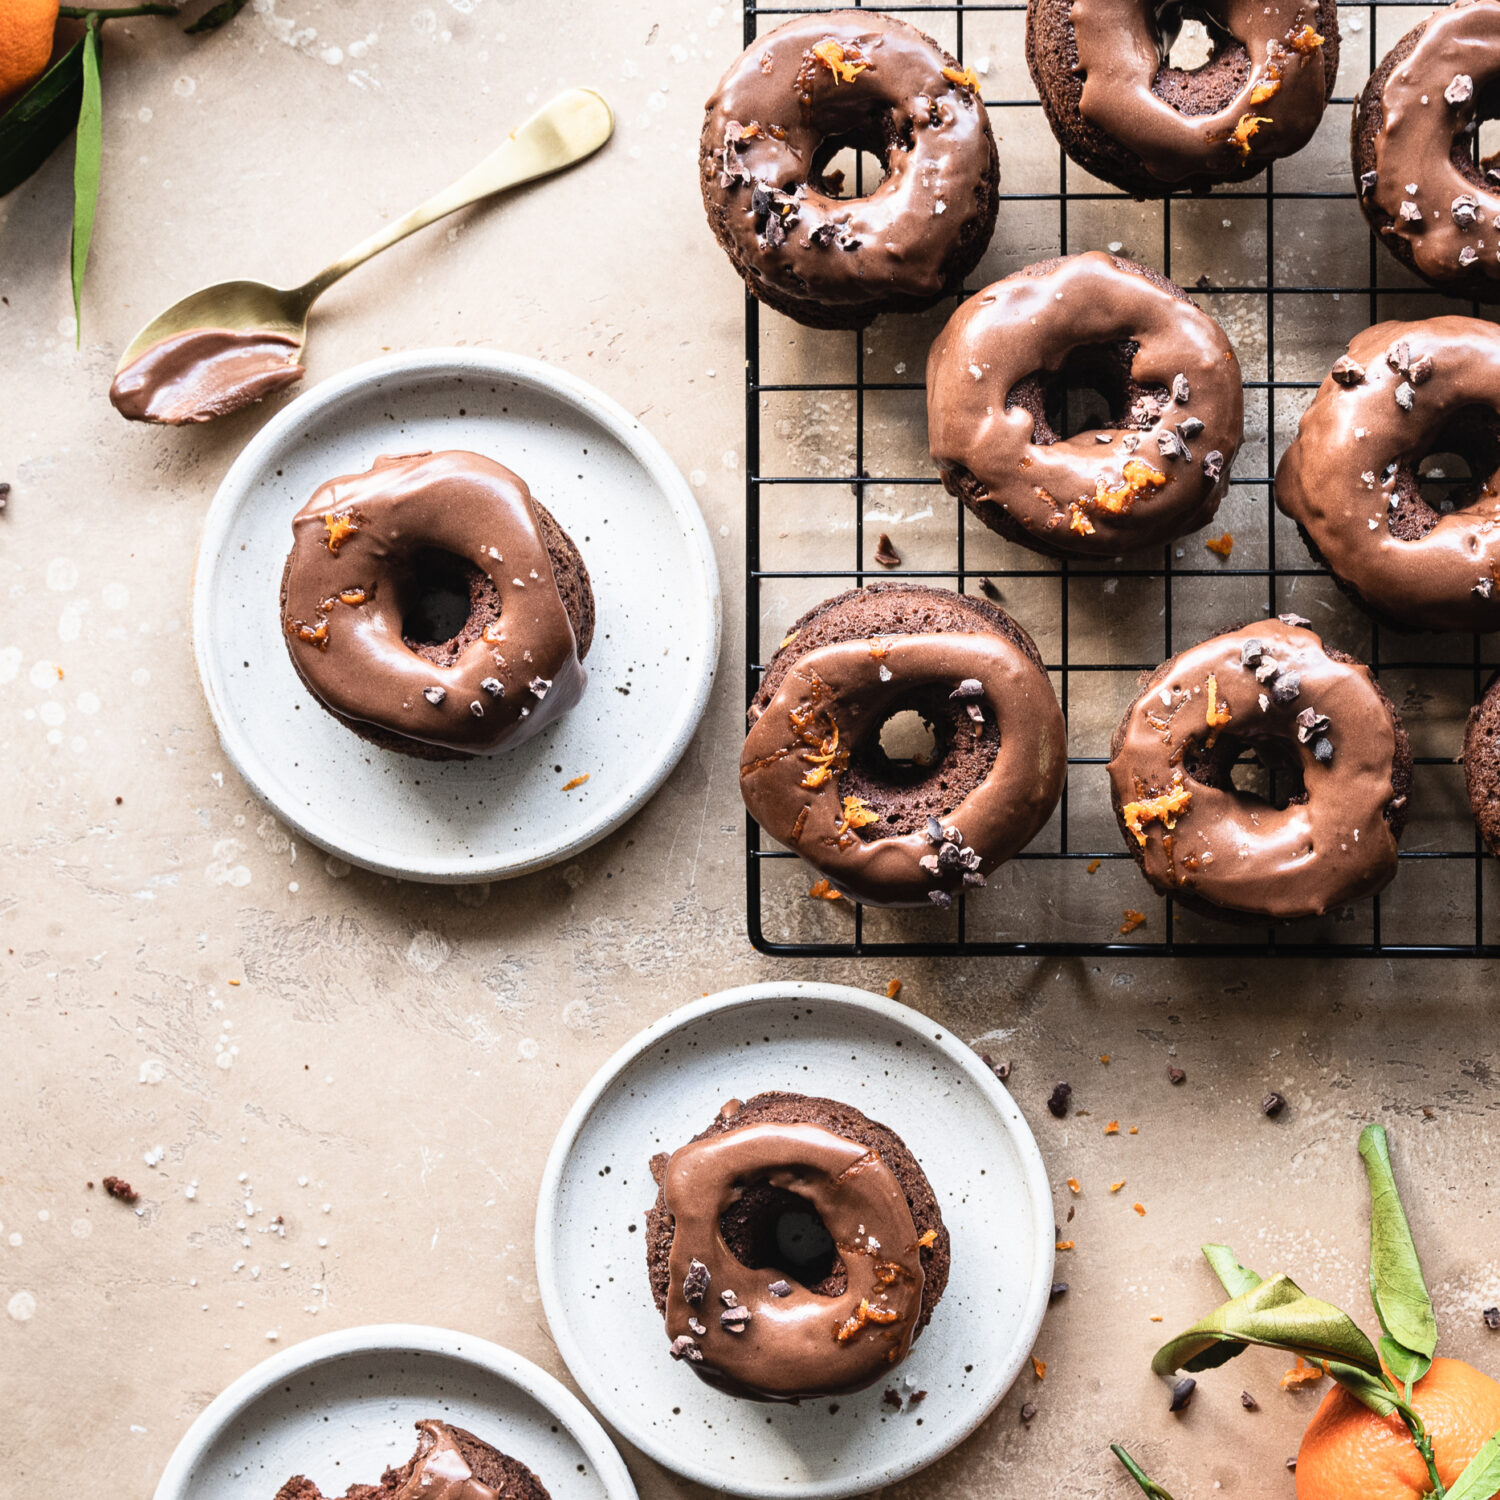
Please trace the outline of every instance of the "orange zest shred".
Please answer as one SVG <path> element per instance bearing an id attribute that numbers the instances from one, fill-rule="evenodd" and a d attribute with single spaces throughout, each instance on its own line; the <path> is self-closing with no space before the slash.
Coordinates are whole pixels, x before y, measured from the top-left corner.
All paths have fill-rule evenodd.
<path id="1" fill-rule="evenodd" d="M 1281 81 L 1279 77 L 1268 76 L 1256 85 L 1251 91 L 1249 102 L 1252 106 L 1260 105 L 1274 96 L 1280 91 Z"/>
<path id="2" fill-rule="evenodd" d="M 1075 1248 L 1075 1242 L 1072 1240 L 1062 1240 L 1055 1243 L 1055 1249 L 1060 1252 L 1071 1251 Z"/>
<path id="3" fill-rule="evenodd" d="M 979 81 L 977 75 L 972 67 L 967 67 L 961 70 L 945 66 L 941 71 L 944 78 L 955 85 L 966 88 L 970 91 L 975 93 L 979 92 Z"/>
<path id="4" fill-rule="evenodd" d="M 356 607 L 363 605 L 374 595 L 374 585 L 368 590 L 362 587 L 354 587 L 341 591 L 338 596 L 338 600 L 347 606 Z"/>
<path id="5" fill-rule="evenodd" d="M 1109 1065 L 1111 1058 L 1111 1054 L 1101 1054 L 1098 1061 L 1103 1065 Z"/>
<path id="6" fill-rule="evenodd" d="M 793 630 L 783 637 L 779 644 L 778 649 L 783 649 L 793 641 L 800 632 L 797 630 Z"/>
<path id="7" fill-rule="evenodd" d="M 855 52 L 846 52 L 842 45 L 831 37 L 822 41 L 812 48 L 812 54 L 834 74 L 836 83 L 851 82 L 870 65 Z"/>
<path id="8" fill-rule="evenodd" d="M 935 1244 L 937 1237 L 937 1230 L 929 1228 L 918 1239 L 917 1244 L 919 1248 L 930 1248 Z"/>
<path id="9" fill-rule="evenodd" d="M 1322 1380 L 1326 1371 L 1321 1364 L 1310 1364 L 1298 1355 L 1294 1368 L 1285 1372 L 1281 1378 L 1280 1383 L 1282 1389 L 1288 1390 Z"/>
<path id="10" fill-rule="evenodd" d="M 1212 747 L 1221 729 L 1231 722 L 1232 716 L 1228 704 L 1219 702 L 1217 680 L 1215 674 L 1210 673 L 1207 680 L 1206 709 L 1205 721 L 1211 732 L 1206 743 L 1208 747 Z"/>
<path id="11" fill-rule="evenodd" d="M 1121 816 L 1126 826 L 1136 837 L 1141 846 L 1147 843 L 1147 835 L 1142 825 L 1151 821 L 1160 821 L 1167 830 L 1174 828 L 1176 817 L 1189 808 L 1192 792 L 1184 785 L 1179 771 L 1170 789 L 1156 797 L 1129 802 L 1121 810 Z"/>
<path id="12" fill-rule="evenodd" d="M 1131 1126 L 1128 1133 L 1133 1136 L 1139 1134 L 1139 1126 Z"/>
<path id="13" fill-rule="evenodd" d="M 1112 1135 L 1118 1135 L 1120 1128 L 1119 1121 L 1111 1121 L 1106 1126 L 1104 1132 L 1107 1136 Z"/>
<path id="14" fill-rule="evenodd" d="M 1232 533 L 1226 531 L 1221 537 L 1207 539 L 1204 544 L 1206 549 L 1225 559 L 1229 557 L 1233 549 L 1234 541 Z"/>
<path id="15" fill-rule="evenodd" d="M 1096 528 L 1076 502 L 1069 505 L 1069 529 L 1081 535 L 1092 535 Z"/>
<path id="16" fill-rule="evenodd" d="M 1164 486 L 1167 482 L 1167 476 L 1142 458 L 1131 458 L 1123 465 L 1122 484 L 1110 487 L 1102 474 L 1096 481 L 1096 491 L 1092 503 L 1099 509 L 1113 513 L 1125 513 L 1140 495 L 1149 489 Z"/>
<path id="17" fill-rule="evenodd" d="M 561 790 L 566 792 L 575 789 L 588 781 L 591 773 L 584 773 L 571 779 L 562 785 Z"/>
<path id="18" fill-rule="evenodd" d="M 320 650 L 326 650 L 328 642 L 328 623 L 326 619 L 320 619 L 315 627 L 299 620 L 287 619 L 286 624 L 287 634 L 306 644 L 316 645 Z"/>
<path id="19" fill-rule="evenodd" d="M 873 658 L 880 659 L 887 654 L 889 647 L 889 642 L 876 636 L 869 641 L 869 653 Z"/>
<path id="20" fill-rule="evenodd" d="M 743 141 L 753 139 L 764 134 L 762 126 L 756 121 L 752 121 L 741 130 L 739 139 Z"/>
<path id="21" fill-rule="evenodd" d="M 1090 875 L 1096 873 L 1101 866 L 1102 861 L 1098 857 L 1089 862 L 1086 868 L 1086 873 Z"/>
<path id="22" fill-rule="evenodd" d="M 826 879 L 820 879 L 811 886 L 807 894 L 811 898 L 830 901 L 842 899 L 840 892 L 834 889 Z"/>
<path id="23" fill-rule="evenodd" d="M 843 818 L 835 832 L 841 834 L 851 828 L 856 829 L 868 826 L 880 820 L 880 814 L 871 808 L 859 797 L 851 795 L 842 798 Z"/>
<path id="24" fill-rule="evenodd" d="M 884 1325 L 897 1321 L 901 1315 L 896 1309 L 872 1304 L 862 1298 L 854 1313 L 837 1326 L 835 1336 L 839 1342 L 845 1342 L 856 1335 L 869 1323 Z"/>
<path id="25" fill-rule="evenodd" d="M 1262 125 L 1272 123 L 1268 117 L 1261 117 L 1248 112 L 1241 116 L 1234 130 L 1228 139 L 1240 154 L 1242 160 L 1249 158 L 1251 151 L 1250 141 Z"/>
<path id="26" fill-rule="evenodd" d="M 323 518 L 326 534 L 326 544 L 330 553 L 337 554 L 342 544 L 360 529 L 352 511 L 339 512 L 330 510 Z"/>
<path id="27" fill-rule="evenodd" d="M 1146 923 L 1147 919 L 1145 914 L 1131 909 L 1126 909 L 1123 914 L 1124 919 L 1119 928 L 1119 934 L 1127 935 Z"/>
<path id="28" fill-rule="evenodd" d="M 1110 1185 L 1109 1191 L 1113 1194 L 1118 1193 L 1125 1185 L 1125 1180 L 1121 1180 Z"/>
<path id="29" fill-rule="evenodd" d="M 1286 37 L 1286 45 L 1300 54 L 1305 55 L 1323 46 L 1326 40 L 1311 24 L 1305 24 L 1300 30 Z"/>
<path id="30" fill-rule="evenodd" d="M 1031 1361 L 1036 1379 L 1040 1382 L 1045 1380 L 1047 1367 L 1046 1363 L 1032 1355 Z"/>
<path id="31" fill-rule="evenodd" d="M 899 995 L 903 986 L 903 982 L 898 978 L 893 978 L 888 983 L 886 993 L 887 998 L 894 999 Z"/>
<path id="32" fill-rule="evenodd" d="M 1134 1211 L 1141 1217 L 1146 1216 L 1146 1210 L 1143 1204 L 1137 1202 L 1133 1204 Z"/>
<path id="33" fill-rule="evenodd" d="M 815 752 L 803 752 L 803 758 L 813 767 L 804 775 L 801 785 L 807 789 L 816 789 L 829 780 L 832 775 L 842 770 L 847 763 L 848 752 L 839 750 L 839 727 L 835 721 L 830 735 L 818 741 L 814 741 L 818 747 Z"/>
<path id="34" fill-rule="evenodd" d="M 1081 1185 L 1079 1181 L 1076 1177 L 1071 1177 L 1067 1179 L 1067 1185 L 1074 1194 L 1081 1193 Z"/>

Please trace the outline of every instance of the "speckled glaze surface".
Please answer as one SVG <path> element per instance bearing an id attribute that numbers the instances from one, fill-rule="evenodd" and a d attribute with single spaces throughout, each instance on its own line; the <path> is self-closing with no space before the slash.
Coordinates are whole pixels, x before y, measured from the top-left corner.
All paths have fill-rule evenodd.
<path id="1" fill-rule="evenodd" d="M 153 1500 L 266 1500 L 293 1474 L 306 1474 L 329 1495 L 340 1495 L 350 1483 L 376 1483 L 385 1466 L 405 1463 L 415 1444 L 414 1422 L 433 1416 L 465 1428 L 533 1469 L 555 1500 L 635 1500 L 636 1492 L 627 1469 L 602 1428 L 571 1393 L 545 1371 L 501 1346 L 472 1336 L 419 1325 L 389 1324 L 358 1327 L 310 1339 L 261 1362 L 231 1384 L 200 1414 L 173 1453 L 156 1488 Z"/>
<path id="2" fill-rule="evenodd" d="M 703 521 L 686 483 L 654 439 L 625 410 L 577 378 L 533 360 L 470 350 L 434 350 L 376 360 L 325 382 L 285 409 L 253 439 L 227 474 L 208 514 L 194 582 L 193 629 L 199 674 L 225 750 L 259 799 L 321 848 L 367 868 L 400 877 L 447 882 L 491 880 L 539 869 L 585 848 L 622 823 L 656 791 L 684 751 L 705 709 L 717 657 L 720 622 L 719 580 Z M 574 712 L 514 751 L 479 761 L 424 763 L 371 746 L 323 711 L 296 678 L 281 639 L 278 591 L 290 519 L 323 480 L 364 469 L 380 452 L 470 448 L 514 468 L 574 539 L 592 574 L 598 615 L 588 691 Z"/>
<path id="3" fill-rule="evenodd" d="M 847 986 L 789 981 L 744 986 L 693 1002 L 646 1029 L 606 1063 L 577 1100 L 559 1132 L 543 1177 L 536 1226 L 537 1271 L 542 1300 L 557 1346 L 574 1378 L 611 1426 L 648 1456 L 694 1482 L 739 1495 L 829 1500 L 863 1493 L 918 1472 L 968 1436 L 1000 1401 L 1026 1362 L 1047 1305 L 1053 1262 L 1053 1214 L 1047 1178 L 1035 1140 L 1007 1092 L 981 1060 L 944 1027 L 891 1000 Z M 746 1402 L 712 1389 L 671 1359 L 647 1278 L 643 1230 L 646 1209 L 656 1195 L 648 1158 L 689 1140 L 728 1098 L 783 1088 L 842 1100 L 898 1132 L 928 1174 L 952 1237 L 951 1279 L 931 1323 L 891 1378 L 854 1395 L 775 1406 Z M 904 1397 L 926 1390 L 922 1403 L 897 1411 L 884 1400 L 887 1387 Z"/>

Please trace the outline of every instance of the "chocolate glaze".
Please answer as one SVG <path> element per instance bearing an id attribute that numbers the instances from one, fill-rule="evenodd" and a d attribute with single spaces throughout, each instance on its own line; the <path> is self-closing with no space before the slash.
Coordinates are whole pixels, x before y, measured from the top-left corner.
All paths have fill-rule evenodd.
<path id="1" fill-rule="evenodd" d="M 1207 0 L 1202 8 L 1242 47 L 1247 65 L 1243 84 L 1230 101 L 1211 114 L 1191 115 L 1179 111 L 1156 89 L 1165 68 L 1154 5 L 1138 0 L 1072 0 L 1071 13 L 1082 90 L 1078 106 L 1083 119 L 1133 153 L 1152 177 L 1169 188 L 1194 177 L 1220 181 L 1240 179 L 1307 144 L 1321 120 L 1328 94 L 1316 0 Z"/>
<path id="2" fill-rule="evenodd" d="M 1418 321 L 1381 323 L 1355 336 L 1335 373 L 1325 378 L 1277 468 L 1275 493 L 1278 506 L 1302 528 L 1312 548 L 1356 599 L 1379 618 L 1409 629 L 1487 632 L 1500 628 L 1500 467 L 1500 327 L 1460 315 Z M 1453 497 L 1463 507 L 1441 515 L 1420 498 L 1416 470 L 1423 456 L 1450 448 L 1469 449 L 1478 483 Z M 1488 424 L 1473 409 L 1491 413 Z"/>
<path id="3" fill-rule="evenodd" d="M 1157 669 L 1115 733 L 1108 773 L 1123 833 L 1154 888 L 1204 907 L 1283 920 L 1316 915 L 1378 891 L 1393 878 L 1398 864 L 1396 838 L 1405 813 L 1406 737 L 1366 666 L 1330 656 L 1314 631 L 1278 618 L 1246 625 L 1196 645 Z M 1267 760 L 1300 767 L 1306 791 L 1282 810 L 1232 787 L 1225 764 L 1242 747 L 1258 747 Z M 1141 814 L 1139 804 L 1175 797 L 1180 805 Z M 1314 722 L 1298 722 L 1311 709 Z"/>
<path id="4" fill-rule="evenodd" d="M 860 902 L 890 906 L 940 904 L 967 883 L 976 883 L 1027 844 L 1047 821 L 1060 794 L 1066 771 L 1066 735 L 1061 711 L 1044 670 L 1015 643 L 998 634 L 897 635 L 825 645 L 808 652 L 788 670 L 774 696 L 752 726 L 742 749 L 740 780 L 745 806 L 770 836 L 793 849 L 840 890 Z M 877 823 L 866 830 L 851 826 L 841 784 L 851 756 L 915 690 L 934 683 L 955 691 L 966 681 L 979 684 L 969 701 L 1001 733 L 994 761 L 983 781 L 940 821 L 955 836 L 936 838 L 928 831 L 879 836 Z"/>
<path id="5" fill-rule="evenodd" d="M 952 288 L 981 255 L 995 221 L 995 148 L 987 114 L 969 74 L 966 81 L 956 61 L 916 28 L 896 18 L 855 10 L 792 19 L 758 40 L 733 64 L 706 105 L 701 180 L 706 210 L 724 246 L 754 289 L 797 316 L 796 302 L 870 317 L 892 299 L 926 306 Z M 887 175 L 865 197 L 844 200 L 826 191 L 821 171 L 836 142 L 859 144 L 883 157 Z M 854 75 L 845 79 L 814 52 L 832 42 Z M 957 263 L 959 248 L 973 251 Z"/>
<path id="6" fill-rule="evenodd" d="M 1407 34 L 1383 65 L 1372 78 L 1358 104 L 1352 133 L 1358 157 L 1363 125 L 1373 127 L 1375 185 L 1361 193 L 1366 215 L 1384 239 L 1400 241 L 1410 266 L 1428 280 L 1490 300 L 1500 297 L 1500 186 L 1471 159 L 1470 131 L 1477 126 L 1480 104 L 1500 80 L 1500 0 L 1458 0 Z M 1459 260 L 1466 249 L 1474 256 Z"/>
<path id="7" fill-rule="evenodd" d="M 852 1391 L 873 1383 L 905 1355 L 916 1332 L 925 1276 L 912 1215 L 897 1178 L 877 1152 L 812 1124 L 756 1124 L 700 1138 L 677 1150 L 667 1163 L 661 1187 L 674 1223 L 665 1329 L 672 1341 L 688 1338 L 700 1358 L 685 1350 L 688 1363 L 702 1378 L 737 1391 L 776 1400 Z M 834 1241 L 848 1278 L 843 1295 L 824 1296 L 785 1279 L 774 1269 L 749 1270 L 731 1254 L 719 1229 L 719 1218 L 733 1204 L 741 1187 L 759 1180 L 810 1202 Z M 722 1325 L 727 1293 L 750 1314 L 742 1329 L 734 1332 Z M 691 1304 L 684 1288 L 695 1260 L 708 1270 L 706 1290 Z M 780 1296 L 768 1290 L 773 1283 L 791 1290 Z"/>
<path id="8" fill-rule="evenodd" d="M 408 1477 L 395 1491 L 392 1500 L 496 1500 L 497 1491 L 476 1478 L 446 1426 L 437 1420 L 423 1420 L 416 1424 L 421 1435 L 417 1454 Z"/>
<path id="9" fill-rule="evenodd" d="M 520 744 L 575 706 L 587 678 L 525 481 L 500 464 L 468 451 L 381 456 L 365 474 L 338 477 L 322 485 L 292 521 L 294 541 L 284 582 L 284 624 L 294 664 L 311 691 L 336 713 L 409 738 L 469 754 L 490 753 Z M 501 617 L 445 666 L 419 655 L 403 641 L 403 621 L 411 604 L 411 565 L 416 554 L 430 550 L 448 553 L 479 568 L 500 596 Z"/>
<path id="10" fill-rule="evenodd" d="M 249 405 L 300 380 L 306 371 L 299 360 L 301 342 L 278 333 L 208 328 L 199 328 L 169 337 L 149 347 L 116 375 L 109 392 L 111 404 L 127 419 L 174 425 L 206 422 Z"/>
<path id="11" fill-rule="evenodd" d="M 989 525 L 1042 551 L 1109 557 L 1169 540 L 1207 524 L 1227 489 L 1230 467 L 1243 436 L 1243 397 L 1239 365 L 1223 330 L 1171 283 L 1145 268 L 1097 251 L 1038 264 L 993 284 L 961 304 L 932 346 L 927 365 L 929 443 L 946 486 Z M 1035 399 L 1024 403 L 1021 388 L 1032 376 L 1057 376 L 1074 351 L 1120 349 L 1134 400 L 1113 425 L 1060 439 L 1039 419 Z"/>

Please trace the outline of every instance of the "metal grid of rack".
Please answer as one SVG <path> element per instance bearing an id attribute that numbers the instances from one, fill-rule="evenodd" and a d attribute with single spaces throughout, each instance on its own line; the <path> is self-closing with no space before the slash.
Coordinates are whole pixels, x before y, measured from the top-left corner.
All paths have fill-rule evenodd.
<path id="1" fill-rule="evenodd" d="M 1074 167 L 1051 138 L 1018 52 L 1025 0 L 948 0 L 862 7 L 904 16 L 972 63 L 977 30 L 1006 54 L 998 71 L 983 57 L 981 87 L 1001 144 L 1003 222 L 1057 226 L 1049 245 L 1023 235 L 1006 261 L 982 264 L 969 290 L 1044 256 L 1131 242 L 1124 252 L 1178 278 L 1231 331 L 1246 370 L 1247 435 L 1221 516 L 1235 521 L 1230 556 L 1218 561 L 1196 536 L 1111 565 L 1055 561 L 997 541 L 944 493 L 930 464 L 909 461 L 899 473 L 871 461 L 891 412 L 916 419 L 923 348 L 886 369 L 871 333 L 806 333 L 746 296 L 746 699 L 790 619 L 820 599 L 879 577 L 916 580 L 1000 599 L 1037 638 L 1069 724 L 1069 784 L 1047 830 L 981 890 L 957 898 L 950 912 L 890 912 L 810 899 L 808 869 L 747 820 L 748 928 L 763 953 L 809 957 L 946 955 L 1489 956 L 1500 954 L 1500 883 L 1469 818 L 1456 763 L 1464 714 L 1500 661 L 1495 637 L 1413 637 L 1384 632 L 1346 604 L 1270 500 L 1271 474 L 1304 404 L 1353 331 L 1382 319 L 1478 310 L 1415 283 L 1372 238 L 1358 213 L 1344 133 L 1357 90 L 1395 39 L 1435 7 L 1423 0 L 1381 0 L 1343 8 L 1340 80 L 1325 121 L 1322 178 L 1282 162 L 1252 182 L 1141 206 Z M 1230 925 L 1196 917 L 1149 891 L 1119 837 L 1102 791 L 1108 736 L 1140 673 L 1215 630 L 1292 607 L 1311 615 L 1320 604 L 1324 639 L 1368 660 L 1405 717 L 1417 753 L 1411 817 L 1396 882 L 1378 898 L 1318 922 L 1280 928 Z M 910 564 L 890 572 L 873 561 L 874 534 L 910 514 L 890 497 L 921 497 L 931 519 Z M 816 414 L 818 462 L 791 473 L 774 438 Z M 831 6 L 744 3 L 745 46 L 784 18 Z M 1191 277 L 1193 234 L 1224 251 L 1231 275 Z M 1035 142 L 1014 184 L 1005 139 L 1019 134 Z M 782 558 L 776 543 L 794 523 L 809 545 Z M 1055 164 L 1056 186 L 1038 180 L 1038 157 Z M 915 332 L 928 339 L 955 302 Z M 1204 210 L 1222 206 L 1227 242 Z M 772 401 L 787 404 L 788 417 L 773 421 Z M 1323 248 L 1304 251 L 1310 229 Z"/>

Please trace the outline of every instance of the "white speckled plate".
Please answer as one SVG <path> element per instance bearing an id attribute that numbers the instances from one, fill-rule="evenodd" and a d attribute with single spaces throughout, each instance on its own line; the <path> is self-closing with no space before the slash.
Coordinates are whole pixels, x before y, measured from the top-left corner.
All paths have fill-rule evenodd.
<path id="1" fill-rule="evenodd" d="M 642 1032 L 602 1068 L 570 1111 L 547 1162 L 537 1210 L 536 1253 L 542 1299 L 558 1349 L 587 1397 L 622 1436 L 672 1471 L 717 1490 L 757 1497 L 844 1497 L 894 1482 L 933 1462 L 971 1433 L 1002 1399 L 1026 1361 L 1047 1307 L 1055 1249 L 1050 1189 L 1034 1137 L 1004 1087 L 964 1044 L 914 1010 L 854 988 L 791 981 L 735 989 L 689 1004 Z M 645 1212 L 657 1194 L 647 1164 L 653 1153 L 673 1150 L 709 1124 L 725 1100 L 780 1089 L 836 1098 L 896 1130 L 924 1166 L 952 1237 L 952 1277 L 933 1318 L 889 1383 L 902 1390 L 907 1376 L 929 1394 L 918 1407 L 897 1413 L 883 1403 L 884 1382 L 855 1395 L 791 1405 L 753 1403 L 716 1392 L 669 1356 L 663 1323 L 650 1294 L 644 1248 Z"/>
<path id="2" fill-rule="evenodd" d="M 614 830 L 654 794 L 686 749 L 706 706 L 718 653 L 721 600 L 712 548 L 691 491 L 663 449 L 624 408 L 569 373 L 522 357 L 454 348 L 377 359 L 317 385 L 274 417 L 240 454 L 223 481 L 206 518 L 194 585 L 193 632 L 199 674 L 226 753 L 255 794 L 310 841 L 361 866 L 402 877 L 441 883 L 512 877 L 567 858 Z M 585 698 L 562 720 L 513 752 L 458 762 L 424 761 L 371 746 L 325 712 L 294 674 L 281 631 L 278 587 L 291 539 L 291 518 L 325 479 L 364 470 L 381 454 L 447 448 L 476 450 L 515 469 L 576 542 L 592 577 L 598 615 Z M 565 793 L 564 784 L 585 774 L 589 780 Z"/>
<path id="3" fill-rule="evenodd" d="M 565 1387 L 531 1362 L 491 1342 L 438 1328 L 396 1324 L 358 1327 L 317 1337 L 271 1356 L 235 1381 L 197 1417 L 169 1460 L 155 1491 L 155 1500 L 267 1500 L 296 1473 L 312 1478 L 326 1494 L 341 1495 L 351 1483 L 377 1483 L 385 1466 L 403 1464 L 416 1448 L 415 1422 L 432 1416 L 464 1428 L 533 1469 L 556 1500 L 635 1500 L 636 1492 L 622 1460 L 599 1423 Z"/>

